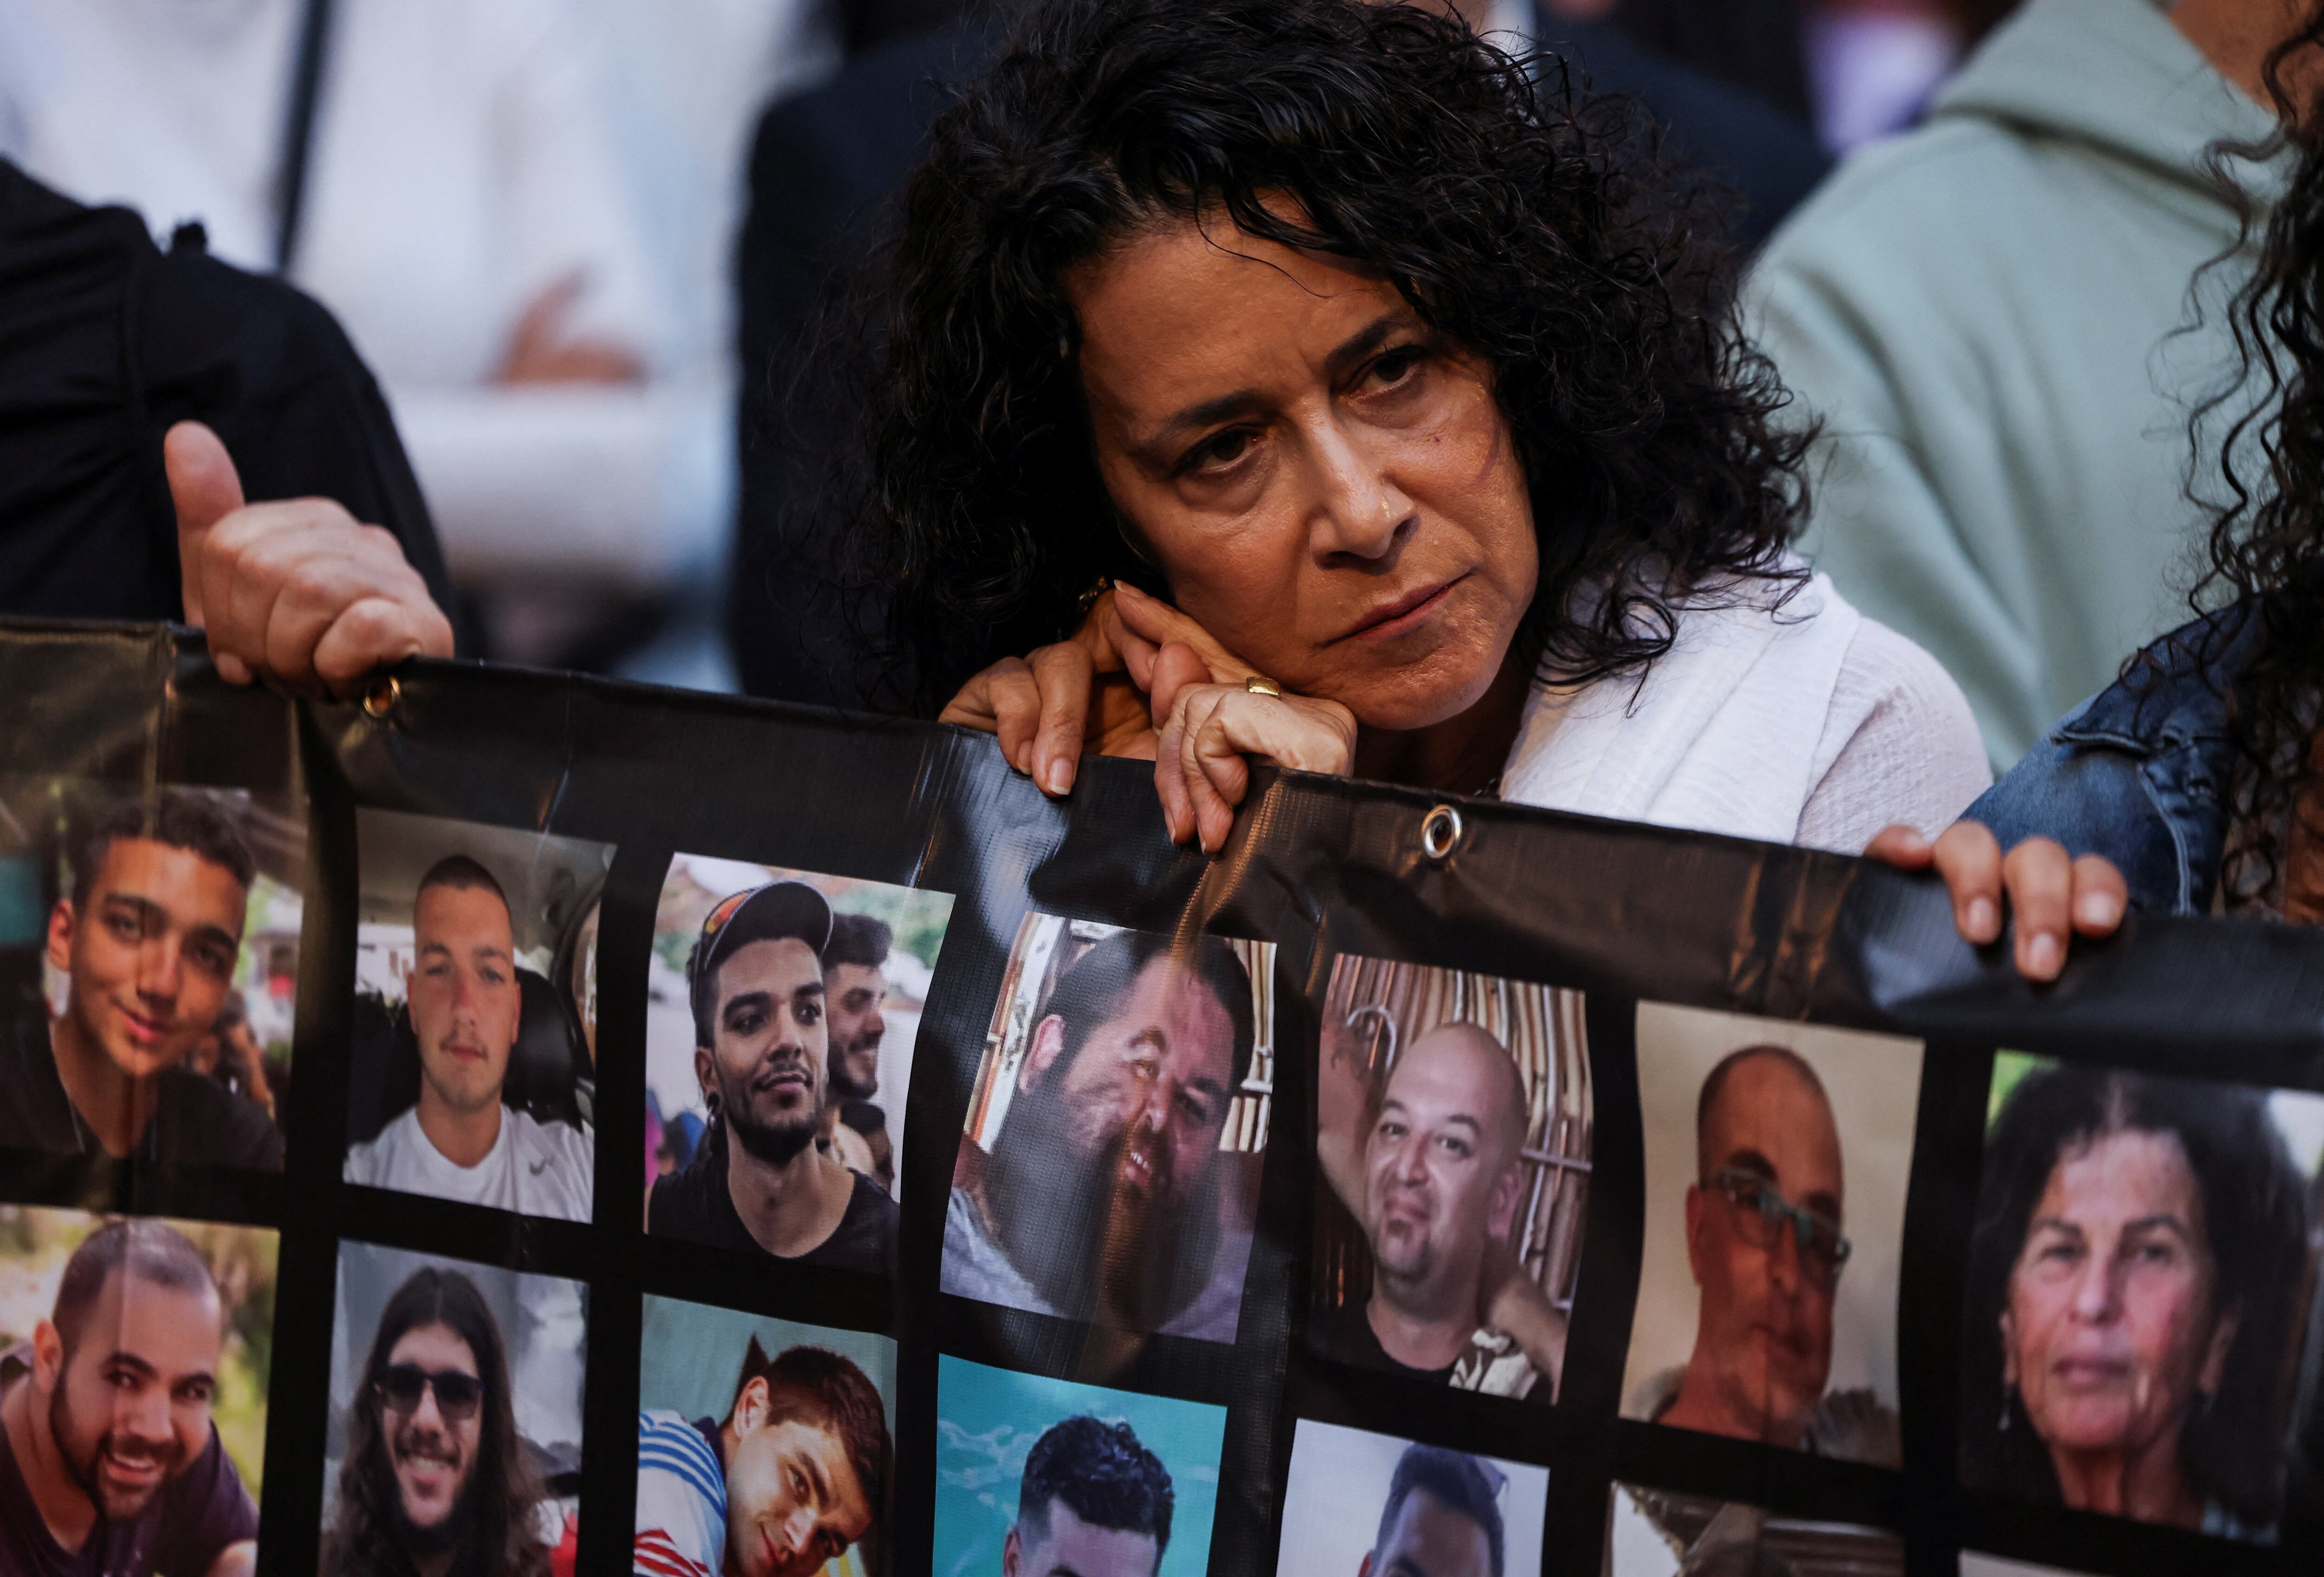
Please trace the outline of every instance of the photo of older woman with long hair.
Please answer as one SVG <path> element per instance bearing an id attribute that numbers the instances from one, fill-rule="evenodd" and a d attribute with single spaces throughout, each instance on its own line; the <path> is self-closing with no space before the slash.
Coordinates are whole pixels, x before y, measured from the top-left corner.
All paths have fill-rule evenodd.
<path id="1" fill-rule="evenodd" d="M 2293 1163 L 2287 1135 L 2314 1148 L 2318 1097 L 2049 1063 L 2002 1055 L 1967 1279 L 1960 1471 L 1967 1485 L 2218 1536 L 2270 1543 L 2285 1508 L 2287 1426 L 2306 1295 L 2310 1177 Z"/>

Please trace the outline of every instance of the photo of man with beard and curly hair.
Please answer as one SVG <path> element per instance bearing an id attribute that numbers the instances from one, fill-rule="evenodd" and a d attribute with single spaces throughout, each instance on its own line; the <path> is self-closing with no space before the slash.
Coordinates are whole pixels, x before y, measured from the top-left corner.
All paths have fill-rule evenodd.
<path id="1" fill-rule="evenodd" d="M 1020 931 L 957 1160 L 946 1224 L 942 1289 L 954 1296 L 1130 1330 L 1231 1342 L 1238 1325 L 1272 1058 L 1254 1081 L 1269 1015 L 1262 1012 L 1270 949 L 1206 936 L 1190 941 L 1034 915 Z"/>
<path id="2" fill-rule="evenodd" d="M 546 1577 L 560 1542 L 570 1544 L 577 1530 L 546 1485 L 518 1425 L 511 1356 L 499 1317 L 474 1276 L 447 1264 L 429 1263 L 411 1272 L 385 1300 L 346 1409 L 345 1446 L 318 1567 L 327 1577 Z"/>

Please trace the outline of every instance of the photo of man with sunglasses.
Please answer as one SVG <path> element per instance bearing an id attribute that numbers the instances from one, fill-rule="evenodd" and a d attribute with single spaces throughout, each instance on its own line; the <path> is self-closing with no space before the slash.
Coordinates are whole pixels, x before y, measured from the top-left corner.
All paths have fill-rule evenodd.
<path id="1" fill-rule="evenodd" d="M 508 1577 L 540 1577 L 550 1570 L 550 1542 L 560 1517 L 542 1515 L 549 1494 L 530 1465 L 515 1424 L 508 1351 L 491 1305 L 467 1274 L 431 1264 L 410 1274 L 386 1301 L 348 1414 L 346 1454 L 337 1478 L 335 1518 L 323 1537 L 319 1570 L 328 1577 L 436 1577 L 480 1572 Z"/>
<path id="2" fill-rule="evenodd" d="M 1628 1416 L 1810 1452 L 1894 1466 L 1902 1461 L 1897 1419 L 1868 1389 L 1826 1393 L 1832 1357 L 1834 1299 L 1852 1248 L 1844 1228 L 1844 1174 L 1840 1139 L 1830 1097 L 1813 1067 L 1791 1048 L 1759 1043 L 1726 1054 L 1704 1078 L 1695 1110 L 1695 1176 L 1683 1198 L 1687 1260 L 1700 1296 L 1693 1350 L 1683 1365 L 1652 1376 L 1622 1410 Z"/>

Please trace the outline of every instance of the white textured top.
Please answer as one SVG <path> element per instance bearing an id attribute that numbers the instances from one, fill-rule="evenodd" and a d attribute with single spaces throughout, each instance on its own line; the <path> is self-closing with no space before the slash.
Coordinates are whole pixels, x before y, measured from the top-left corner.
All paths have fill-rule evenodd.
<path id="1" fill-rule="evenodd" d="M 523 1111 L 503 1106 L 499 1133 L 490 1152 L 475 1167 L 460 1167 L 444 1156 L 420 1129 L 415 1106 L 384 1126 L 374 1139 L 350 1147 L 343 1172 L 348 1183 L 484 1205 L 523 1214 L 583 1222 L 591 1220 L 595 1149 L 590 1137 L 564 1122 L 540 1123 Z"/>
<path id="2" fill-rule="evenodd" d="M 1817 752 L 1821 766 L 1801 816 L 1794 843 L 1812 848 L 1859 854 L 1873 835 L 1893 822 L 1907 823 L 1932 838 L 1951 823 L 1993 780 L 1974 715 L 1960 689 L 1932 655 L 1905 637 L 1869 618 L 1862 619 L 1832 693 Z"/>
<path id="3" fill-rule="evenodd" d="M 1991 780 L 1986 755 L 1972 714 L 1950 676 L 1914 643 L 1857 613 L 1820 574 L 1778 610 L 1750 603 L 1683 610 L 1673 648 L 1646 670 L 1574 687 L 1536 688 L 1503 773 L 1503 797 L 1517 803 L 1858 854 L 1881 827 L 1902 821 L 1932 835 L 1950 823 Z"/>
<path id="4" fill-rule="evenodd" d="M 343 0 L 335 7 L 292 281 L 329 307 L 383 385 L 456 575 L 493 576 L 541 567 L 650 579 L 699 546 L 671 535 L 709 530 L 692 514 L 715 425 L 704 391 L 669 378 L 675 318 L 654 277 L 604 121 L 603 84 L 572 0 Z M 0 154 L 78 201 L 127 203 L 162 236 L 181 219 L 203 222 L 212 254 L 245 269 L 273 267 L 281 145 L 302 6 L 300 0 L 0 0 Z M 647 384 L 509 386 L 493 378 L 525 307 L 562 280 L 577 282 L 565 331 L 626 347 L 657 374 Z"/>

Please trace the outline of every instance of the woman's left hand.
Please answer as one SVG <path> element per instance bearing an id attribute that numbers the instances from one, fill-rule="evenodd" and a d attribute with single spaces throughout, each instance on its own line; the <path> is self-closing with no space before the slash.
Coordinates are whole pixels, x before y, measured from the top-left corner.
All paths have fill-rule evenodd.
<path id="1" fill-rule="evenodd" d="M 1351 712 L 1338 703 L 1289 695 L 1256 693 L 1241 687 L 1202 683 L 1181 687 L 1159 735 L 1156 777 L 1167 829 L 1175 843 L 1194 837 L 1204 853 L 1216 853 L 1231 832 L 1235 810 L 1247 791 L 1250 776 L 1248 758 L 1258 757 L 1289 769 L 1346 775 L 1352 770 L 1357 725 Z"/>

